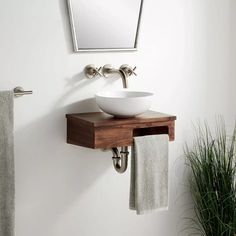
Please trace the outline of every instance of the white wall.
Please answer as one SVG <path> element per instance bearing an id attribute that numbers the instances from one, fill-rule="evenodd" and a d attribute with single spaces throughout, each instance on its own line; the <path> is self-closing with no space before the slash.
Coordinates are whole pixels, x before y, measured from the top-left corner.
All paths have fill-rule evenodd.
<path id="1" fill-rule="evenodd" d="M 93 236 L 125 236 L 132 235 L 165 236 L 186 235 L 181 231 L 185 226 L 183 218 L 191 206 L 185 184 L 182 150 L 183 144 L 191 136 L 192 122 L 206 118 L 212 121 L 216 114 L 224 114 L 228 127 L 232 127 L 236 111 L 235 79 L 236 41 L 235 25 L 236 17 L 236 0 L 145 0 L 140 36 L 138 52 L 94 53 L 86 53 L 76 54 L 72 52 L 72 47 L 65 0 L 8 0 L 0 0 L 0 89 L 11 89 L 18 85 L 34 91 L 33 95 L 15 99 L 15 151 L 16 173 L 16 235 L 21 236 Z M 85 66 L 91 63 L 101 66 L 108 63 L 118 66 L 125 63 L 137 66 L 138 77 L 129 79 L 132 88 L 144 88 L 157 93 L 152 109 L 177 115 L 176 132 L 176 141 L 170 144 L 170 200 L 169 211 L 141 216 L 137 216 L 128 209 L 129 181 L 129 171 L 120 176 L 113 170 L 110 152 L 103 152 L 66 144 L 66 126 L 65 113 L 93 111 L 98 109 L 90 98 L 99 90 L 111 87 L 121 87 L 121 81 L 104 79 L 85 80 L 82 71 Z"/>

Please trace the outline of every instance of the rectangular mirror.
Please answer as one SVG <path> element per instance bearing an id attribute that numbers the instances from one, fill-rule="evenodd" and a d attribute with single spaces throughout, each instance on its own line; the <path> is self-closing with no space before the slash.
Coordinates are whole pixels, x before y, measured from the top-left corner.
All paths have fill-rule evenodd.
<path id="1" fill-rule="evenodd" d="M 69 10 L 73 41 L 75 51 L 104 51 L 127 50 L 137 50 L 137 43 L 139 27 L 142 9 L 143 0 L 72 0 L 67 0 Z"/>

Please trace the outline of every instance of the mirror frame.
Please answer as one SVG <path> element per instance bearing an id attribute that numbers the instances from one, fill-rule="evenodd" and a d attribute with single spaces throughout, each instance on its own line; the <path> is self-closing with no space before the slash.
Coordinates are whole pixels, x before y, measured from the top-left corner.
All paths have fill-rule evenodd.
<path id="1" fill-rule="evenodd" d="M 136 31 L 136 35 L 135 39 L 134 46 L 133 48 L 101 48 L 97 49 L 93 48 L 79 48 L 77 42 L 75 24 L 74 26 L 74 21 L 72 5 L 72 0 L 67 0 L 68 10 L 69 14 L 69 18 L 71 29 L 73 46 L 74 48 L 74 52 L 97 52 L 116 51 L 137 51 L 138 41 L 139 32 L 141 20 L 141 17 L 143 8 L 143 4 L 144 0 L 141 0 L 140 8 L 139 13 L 138 22 Z"/>

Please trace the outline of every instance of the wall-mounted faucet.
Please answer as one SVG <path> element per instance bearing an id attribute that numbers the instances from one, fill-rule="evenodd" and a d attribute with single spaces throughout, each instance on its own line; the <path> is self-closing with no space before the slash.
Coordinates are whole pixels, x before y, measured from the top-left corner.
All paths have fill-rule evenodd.
<path id="1" fill-rule="evenodd" d="M 120 74 L 120 75 L 122 79 L 123 84 L 123 88 L 128 88 L 128 83 L 127 78 L 132 75 L 138 75 L 133 71 L 137 68 L 135 67 L 133 68 L 126 64 L 122 65 L 119 69 L 114 68 L 109 64 L 105 64 L 102 69 L 102 75 L 103 73 L 104 77 L 107 77 L 112 74 L 116 73 Z"/>
<path id="2" fill-rule="evenodd" d="M 132 75 L 138 76 L 137 75 L 135 72 L 136 67 L 132 68 L 132 67 L 126 64 L 121 65 L 119 69 L 114 68 L 109 64 L 107 64 L 102 67 L 97 68 L 95 65 L 91 64 L 85 67 L 84 72 L 87 78 L 91 79 L 97 77 L 95 76 L 100 76 L 109 77 L 109 75 L 114 74 L 119 74 L 122 80 L 123 86 L 123 88 L 128 88 L 128 83 L 127 78 Z"/>

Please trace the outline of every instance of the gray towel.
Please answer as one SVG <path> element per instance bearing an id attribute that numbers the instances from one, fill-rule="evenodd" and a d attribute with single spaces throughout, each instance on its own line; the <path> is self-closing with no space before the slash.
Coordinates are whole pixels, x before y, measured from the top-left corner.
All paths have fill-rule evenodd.
<path id="1" fill-rule="evenodd" d="M 0 94 L 0 236 L 14 236 L 14 190 L 15 192 L 14 185 L 14 157 L 13 134 L 13 91 L 2 91 Z"/>
<path id="2" fill-rule="evenodd" d="M 134 146 L 132 147 L 131 166 L 131 173 L 130 196 L 130 209 L 136 210 L 137 214 L 142 214 L 150 212 L 157 209 L 162 210 L 168 210 L 168 143 L 169 139 L 168 135 L 152 135 L 148 136 L 136 137 L 134 139 Z"/>

